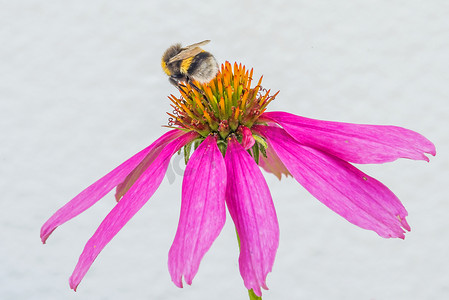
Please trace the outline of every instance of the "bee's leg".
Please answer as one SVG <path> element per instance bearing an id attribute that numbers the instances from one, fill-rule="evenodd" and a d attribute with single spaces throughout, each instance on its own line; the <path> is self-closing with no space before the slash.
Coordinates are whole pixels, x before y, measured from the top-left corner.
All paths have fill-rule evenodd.
<path id="1" fill-rule="evenodd" d="M 204 96 L 205 96 L 205 93 L 194 84 L 188 76 L 187 79 L 187 83 L 192 87 L 198 92 Z"/>
<path id="2" fill-rule="evenodd" d="M 169 82 L 176 87 L 178 87 L 179 83 L 179 80 L 173 77 L 169 77 Z"/>
<path id="3" fill-rule="evenodd" d="M 169 82 L 173 85 L 179 90 L 183 87 L 185 87 L 185 85 L 181 83 L 184 81 L 186 81 L 186 79 L 184 76 L 174 75 L 173 75 L 169 77 Z"/>

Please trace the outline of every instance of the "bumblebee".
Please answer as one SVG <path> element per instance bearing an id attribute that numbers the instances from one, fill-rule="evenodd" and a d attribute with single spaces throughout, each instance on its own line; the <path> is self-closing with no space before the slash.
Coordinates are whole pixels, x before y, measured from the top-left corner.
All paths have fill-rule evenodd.
<path id="1" fill-rule="evenodd" d="M 211 81 L 215 77 L 218 72 L 218 64 L 215 58 L 212 54 L 201 49 L 200 47 L 210 42 L 210 39 L 184 47 L 182 47 L 179 43 L 171 46 L 163 53 L 161 64 L 163 70 L 169 77 L 170 83 L 179 88 L 181 82 L 187 83 L 194 87 L 196 90 L 200 90 L 193 84 L 192 80 L 196 80 L 200 83 L 206 83 Z"/>

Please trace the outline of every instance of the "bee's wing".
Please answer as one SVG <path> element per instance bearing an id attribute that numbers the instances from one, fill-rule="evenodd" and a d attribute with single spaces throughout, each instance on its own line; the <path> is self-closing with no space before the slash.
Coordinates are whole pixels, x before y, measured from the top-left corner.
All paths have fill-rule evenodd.
<path id="1" fill-rule="evenodd" d="M 198 47 L 200 47 L 209 43 L 211 41 L 209 40 L 205 40 L 201 42 L 200 42 L 184 47 L 184 49 L 190 49 Z"/>
<path id="2" fill-rule="evenodd" d="M 187 58 L 192 57 L 202 52 L 203 51 L 201 48 L 197 47 L 193 48 L 190 48 L 183 50 L 178 54 L 170 59 L 168 62 L 169 63 L 175 62 L 176 61 L 183 60 Z"/>

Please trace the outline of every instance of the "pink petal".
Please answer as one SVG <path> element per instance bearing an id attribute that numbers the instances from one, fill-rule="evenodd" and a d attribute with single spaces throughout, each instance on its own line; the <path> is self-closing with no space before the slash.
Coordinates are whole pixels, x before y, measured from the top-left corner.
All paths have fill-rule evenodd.
<path id="1" fill-rule="evenodd" d="M 338 158 L 303 145 L 292 138 L 283 129 L 269 126 L 256 126 L 252 128 L 267 138 L 280 158 L 297 181 L 302 185 L 316 198 L 331 209 L 345 218 L 350 222 L 362 228 L 372 230 L 384 238 L 393 237 L 404 238 L 404 230 L 400 227 L 411 230 L 405 219 L 407 212 L 397 197 L 384 185 L 375 179 L 365 174 L 350 164 Z"/>
<path id="2" fill-rule="evenodd" d="M 275 210 L 269 189 L 261 172 L 254 160 L 237 141 L 234 137 L 229 140 L 225 158 L 227 173 L 226 202 L 240 239 L 240 253 L 239 262 L 240 272 L 244 282 L 245 286 L 248 290 L 253 289 L 257 296 L 261 296 L 261 291 L 260 287 L 267 289 L 265 281 L 267 275 L 272 269 L 279 240 L 279 228 Z"/>
<path id="3" fill-rule="evenodd" d="M 81 255 L 73 273 L 69 280 L 71 288 L 75 290 L 97 256 L 106 245 L 149 199 L 156 190 L 162 181 L 172 155 L 177 152 L 180 148 L 197 137 L 197 133 L 191 132 L 179 137 L 164 147 L 160 154 L 138 179 L 121 200 L 115 206 L 102 222 L 94 234 L 87 243 Z"/>
<path id="4" fill-rule="evenodd" d="M 290 174 L 290 173 L 282 162 L 279 158 L 276 153 L 273 149 L 271 145 L 268 144 L 266 151 L 267 158 L 264 155 L 260 154 L 259 159 L 259 166 L 260 166 L 266 171 L 270 173 L 273 173 L 280 181 L 283 174 L 287 177 L 292 174 Z"/>
<path id="5" fill-rule="evenodd" d="M 148 153 L 145 157 L 131 172 L 124 180 L 123 182 L 117 185 L 116 189 L 116 193 L 115 195 L 116 201 L 119 201 L 126 193 L 136 181 L 140 176 L 153 162 L 159 155 L 167 144 L 175 138 L 180 136 L 183 132 L 178 129 L 179 133 L 175 136 L 160 143 L 156 144 L 159 140 L 153 143 L 154 146 L 151 152 Z"/>
<path id="6" fill-rule="evenodd" d="M 274 121 L 280 125 L 294 138 L 300 143 L 336 156 L 346 161 L 357 163 L 380 163 L 393 161 L 399 158 L 407 158 L 417 160 L 424 160 L 429 161 L 428 157 L 423 153 L 428 153 L 432 155 L 436 155 L 435 146 L 428 139 L 416 132 L 403 128 L 395 126 L 365 125 L 325 121 L 311 119 L 298 116 L 284 112 L 270 112 L 262 114 L 261 118 L 267 120 Z"/>
<path id="7" fill-rule="evenodd" d="M 201 260 L 219 234 L 224 225 L 226 216 L 225 205 L 226 173 L 226 169 L 223 157 L 217 145 L 215 136 L 208 136 L 195 151 L 189 160 L 185 171 L 182 190 L 182 200 L 179 224 L 175 238 L 169 252 L 168 265 L 172 280 L 178 287 L 182 287 L 182 275 L 186 281 L 190 285 L 198 270 Z"/>
<path id="8" fill-rule="evenodd" d="M 239 128 L 240 133 L 242 136 L 242 146 L 243 146 L 245 150 L 247 150 L 253 147 L 255 143 L 255 140 L 250 129 L 248 127 L 241 125 Z"/>
<path id="9" fill-rule="evenodd" d="M 152 144 L 129 159 L 117 167 L 109 173 L 84 190 L 69 202 L 62 207 L 55 213 L 51 217 L 42 227 L 40 236 L 43 243 L 45 243 L 50 234 L 60 225 L 75 217 L 90 207 L 126 178 L 131 171 L 147 156 L 152 156 L 153 152 L 157 153 L 170 142 L 184 133 L 179 130 L 171 130 L 162 136 Z"/>

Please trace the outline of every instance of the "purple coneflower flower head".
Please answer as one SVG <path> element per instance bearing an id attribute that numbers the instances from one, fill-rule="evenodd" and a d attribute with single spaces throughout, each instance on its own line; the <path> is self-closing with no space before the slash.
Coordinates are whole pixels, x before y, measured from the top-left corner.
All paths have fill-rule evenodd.
<path id="1" fill-rule="evenodd" d="M 261 87 L 262 78 L 252 87 L 252 70 L 246 70 L 244 66 L 234 64 L 234 69 L 227 61 L 215 78 L 210 83 L 180 86 L 180 97 L 170 96 L 174 112 L 170 115 L 169 130 L 151 145 L 132 157 L 90 186 L 56 212 L 41 228 L 41 238 L 44 243 L 57 227 L 86 210 L 115 188 L 117 203 L 88 241 L 70 278 L 70 287 L 75 290 L 101 250 L 151 197 L 161 183 L 172 156 L 183 148 L 187 164 L 182 185 L 182 198 L 179 224 L 173 243 L 169 251 L 168 268 L 175 286 L 183 287 L 183 280 L 189 285 L 198 271 L 201 260 L 224 226 L 227 206 L 236 228 L 240 247 L 239 268 L 245 286 L 253 296 L 262 297 L 261 289 L 267 289 L 266 278 L 272 268 L 279 241 L 279 227 L 271 194 L 259 166 L 281 179 L 282 175 L 292 176 L 317 199 L 350 222 L 362 228 L 371 230 L 386 238 L 395 237 L 404 238 L 404 232 L 411 230 L 406 220 L 407 211 L 396 196 L 383 184 L 359 170 L 351 164 L 382 163 L 402 158 L 428 161 L 426 154 L 435 155 L 435 146 L 422 135 L 402 127 L 352 124 L 309 119 L 284 112 L 265 112 L 268 105 L 277 95 Z"/>

